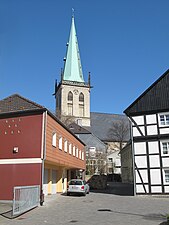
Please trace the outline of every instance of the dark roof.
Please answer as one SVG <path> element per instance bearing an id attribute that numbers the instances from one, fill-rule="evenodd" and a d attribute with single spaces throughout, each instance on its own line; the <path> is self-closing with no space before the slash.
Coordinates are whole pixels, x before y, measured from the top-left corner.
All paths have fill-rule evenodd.
<path id="1" fill-rule="evenodd" d="M 91 147 L 96 147 L 97 151 L 98 150 L 106 151 L 106 145 L 96 136 L 87 129 L 86 129 L 83 127 L 82 127 L 75 123 L 73 123 L 68 126 L 70 130 L 80 138 L 80 140 L 82 140 L 88 148 Z"/>
<path id="2" fill-rule="evenodd" d="M 28 113 L 43 111 L 47 111 L 49 115 L 63 127 L 69 132 L 84 145 L 86 144 L 81 140 L 67 127 L 57 118 L 55 114 L 54 114 L 46 108 L 28 99 L 23 97 L 18 94 L 14 94 L 4 99 L 0 100 L 0 117 L 5 116 L 13 114 Z"/>
<path id="3" fill-rule="evenodd" d="M 26 111 L 41 109 L 44 109 L 44 107 L 40 105 L 21 96 L 17 94 L 14 94 L 4 99 L 0 100 L 0 114 L 6 113 Z"/>
<path id="4" fill-rule="evenodd" d="M 103 142 L 93 134 L 91 133 L 87 133 L 89 134 L 78 134 L 79 138 L 85 143 L 88 148 L 92 147 L 96 147 L 96 150 L 106 152 L 107 146 L 103 143 L 105 142 Z"/>
<path id="5" fill-rule="evenodd" d="M 117 123 L 122 120 L 130 127 L 129 125 L 129 121 L 127 117 L 124 115 L 116 114 L 100 113 L 92 112 L 90 113 L 91 119 L 91 127 L 89 128 L 91 132 L 95 135 L 101 140 L 105 142 L 107 141 L 108 142 L 113 141 L 117 141 L 117 137 L 113 136 L 112 134 L 111 138 L 109 132 L 113 125 L 113 124 Z M 130 138 L 130 130 L 127 135 L 124 141 L 128 141 Z"/>
<path id="6" fill-rule="evenodd" d="M 155 112 L 159 112 L 159 111 L 163 112 L 164 111 L 168 111 L 169 109 L 169 70 L 168 70 L 158 79 L 144 92 L 123 112 L 127 114 L 128 115 L 137 115 L 145 113 L 145 114 Z"/>
<path id="7" fill-rule="evenodd" d="M 91 133 L 91 132 L 83 127 L 82 127 L 75 123 L 71 123 L 73 124 L 68 125 L 68 127 L 73 133 L 78 134 L 87 134 Z"/>

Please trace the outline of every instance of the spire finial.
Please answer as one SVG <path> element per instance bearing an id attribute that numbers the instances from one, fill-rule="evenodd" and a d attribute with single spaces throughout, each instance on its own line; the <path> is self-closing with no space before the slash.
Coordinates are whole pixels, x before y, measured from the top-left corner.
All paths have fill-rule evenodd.
<path id="1" fill-rule="evenodd" d="M 74 11 L 75 11 L 73 7 L 72 9 L 72 16 L 74 19 Z"/>

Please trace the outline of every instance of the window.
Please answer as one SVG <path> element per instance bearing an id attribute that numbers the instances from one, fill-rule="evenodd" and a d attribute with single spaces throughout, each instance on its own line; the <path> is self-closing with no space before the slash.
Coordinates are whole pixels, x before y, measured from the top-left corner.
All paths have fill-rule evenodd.
<path id="1" fill-rule="evenodd" d="M 84 102 L 84 94 L 81 92 L 79 96 L 79 100 L 80 102 Z"/>
<path id="2" fill-rule="evenodd" d="M 165 154 L 169 154 L 169 142 L 162 142 L 162 153 Z"/>
<path id="3" fill-rule="evenodd" d="M 62 137 L 60 135 L 59 140 L 59 149 L 62 150 Z"/>
<path id="4" fill-rule="evenodd" d="M 109 163 L 110 162 L 113 162 L 113 159 L 112 158 L 108 158 Z"/>
<path id="5" fill-rule="evenodd" d="M 79 159 L 81 159 L 81 150 L 79 150 Z"/>
<path id="6" fill-rule="evenodd" d="M 56 147 L 56 133 L 54 132 L 52 136 L 52 146 Z"/>
<path id="7" fill-rule="evenodd" d="M 68 97 L 68 101 L 73 101 L 73 93 L 70 91 L 69 90 Z"/>
<path id="8" fill-rule="evenodd" d="M 73 146 L 73 156 L 75 156 L 75 146 Z"/>
<path id="9" fill-rule="evenodd" d="M 66 139 L 65 138 L 64 145 L 64 151 L 67 152 L 67 146 L 68 144 Z"/>
<path id="10" fill-rule="evenodd" d="M 82 160 L 84 160 L 84 152 L 82 152 Z"/>
<path id="11" fill-rule="evenodd" d="M 69 143 L 69 154 L 72 154 L 72 145 L 73 144 Z"/>
<path id="12" fill-rule="evenodd" d="M 84 117 L 84 105 L 79 104 L 79 116 Z"/>
<path id="13" fill-rule="evenodd" d="M 164 115 L 160 115 L 159 119 L 160 117 L 160 125 L 165 126 L 165 125 L 169 125 L 169 114 L 162 114 Z"/>
<path id="14" fill-rule="evenodd" d="M 73 104 L 68 103 L 68 115 L 72 116 L 73 114 Z"/>
<path id="15" fill-rule="evenodd" d="M 78 159 L 78 152 L 79 152 L 77 147 L 76 150 L 76 156 Z"/>
<path id="16" fill-rule="evenodd" d="M 165 176 L 165 182 L 168 183 L 169 183 L 169 168 L 168 170 L 164 170 Z"/>
<path id="17" fill-rule="evenodd" d="M 80 126 L 82 126 L 82 119 L 77 119 L 77 124 Z M 75 135 L 78 136 L 79 138 L 79 135 Z"/>

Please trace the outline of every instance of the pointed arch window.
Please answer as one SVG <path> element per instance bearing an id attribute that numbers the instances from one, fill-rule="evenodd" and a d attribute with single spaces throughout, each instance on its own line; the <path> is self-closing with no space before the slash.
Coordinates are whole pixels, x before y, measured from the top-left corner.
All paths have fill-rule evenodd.
<path id="1" fill-rule="evenodd" d="M 68 101 L 73 101 L 73 93 L 70 91 L 69 90 L 68 97 Z"/>
<path id="2" fill-rule="evenodd" d="M 84 94 L 81 92 L 79 96 L 79 102 L 84 102 Z"/>

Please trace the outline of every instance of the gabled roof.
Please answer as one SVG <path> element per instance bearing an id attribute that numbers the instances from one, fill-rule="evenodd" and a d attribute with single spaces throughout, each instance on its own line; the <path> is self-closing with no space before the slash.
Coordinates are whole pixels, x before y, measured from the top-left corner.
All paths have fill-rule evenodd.
<path id="1" fill-rule="evenodd" d="M 23 111 L 35 110 L 40 109 L 44 109 L 44 107 L 38 104 L 23 97 L 17 94 L 14 94 L 10 96 L 1 100 L 0 101 L 0 114 L 7 113 Z"/>
<path id="2" fill-rule="evenodd" d="M 0 101 L 0 115 L 1 117 L 15 114 L 19 113 L 30 113 L 47 111 L 48 114 L 56 121 L 65 129 L 69 132 L 84 145 L 86 144 L 81 140 L 69 129 L 56 117 L 56 115 L 51 112 L 46 108 L 28 99 L 23 97 L 18 94 L 14 94 L 10 96 L 1 100 Z"/>
<path id="3" fill-rule="evenodd" d="M 87 129 L 86 129 L 83 127 L 82 127 L 75 123 L 73 123 L 69 125 L 69 129 L 81 139 L 79 140 L 81 140 L 85 143 L 88 148 L 92 147 L 96 147 L 96 149 L 102 151 L 106 151 L 107 146 L 96 136 Z"/>
<path id="4" fill-rule="evenodd" d="M 144 92 L 124 111 L 125 114 L 130 115 L 134 115 L 146 113 L 161 112 L 165 111 L 169 111 L 169 70 L 168 70 L 158 79 Z"/>
<path id="5" fill-rule="evenodd" d="M 90 128 L 86 128 L 88 129 L 101 140 L 105 142 L 107 141 L 108 142 L 113 141 L 117 141 L 117 137 L 115 137 L 112 134 L 110 138 L 110 130 L 114 124 L 118 122 L 123 120 L 130 128 L 128 119 L 125 115 L 115 114 L 101 113 L 91 112 L 90 114 L 91 122 L 91 126 Z M 127 135 L 124 141 L 128 141 L 130 138 L 130 130 Z"/>
<path id="6" fill-rule="evenodd" d="M 71 81 L 84 83 L 82 68 L 80 57 L 80 55 L 77 38 L 75 26 L 74 20 L 74 16 L 72 16 L 72 21 L 71 28 L 70 32 L 69 41 L 67 45 L 67 55 L 66 55 L 64 68 L 63 75 L 63 80 L 66 81 Z"/>

